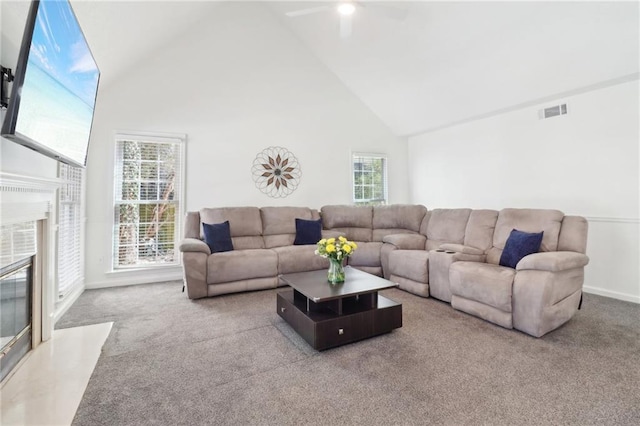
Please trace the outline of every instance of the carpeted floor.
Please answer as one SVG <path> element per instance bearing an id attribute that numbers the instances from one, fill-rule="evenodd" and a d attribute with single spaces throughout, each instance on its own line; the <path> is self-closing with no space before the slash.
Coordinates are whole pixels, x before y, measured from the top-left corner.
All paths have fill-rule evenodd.
<path id="1" fill-rule="evenodd" d="M 539 339 L 511 330 L 507 330 L 454 310 L 446 303 L 418 297 L 395 288 L 382 293 L 403 304 L 403 327 L 389 334 L 322 352 L 313 351 L 275 312 L 276 289 L 191 301 L 180 291 L 182 283 L 163 283 L 86 291 L 56 326 L 62 328 L 111 321 L 115 322 L 75 418 L 74 425 L 130 425 L 153 424 L 170 425 L 363 424 L 395 425 L 432 424 L 581 424 L 640 424 L 640 305 L 586 294 L 581 311 L 566 325 Z"/>

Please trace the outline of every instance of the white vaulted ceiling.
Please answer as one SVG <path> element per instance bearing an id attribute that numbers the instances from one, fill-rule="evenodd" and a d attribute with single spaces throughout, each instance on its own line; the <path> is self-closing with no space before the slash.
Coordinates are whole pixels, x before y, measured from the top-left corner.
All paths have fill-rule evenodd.
<path id="1" fill-rule="evenodd" d="M 409 135 L 469 119 L 496 111 L 638 72 L 638 2 L 382 2 L 386 6 L 394 6 L 407 12 L 406 18 L 400 22 L 370 12 L 377 4 L 369 5 L 354 16 L 352 36 L 345 40 L 340 39 L 334 12 L 281 19 L 330 70 L 398 135 Z M 284 12 L 310 5 L 306 3 L 272 3 L 277 14 L 284 17 Z"/>
<path id="2" fill-rule="evenodd" d="M 638 2 L 492 2 L 366 1 L 353 17 L 352 34 L 348 39 L 340 39 L 338 15 L 332 10 L 291 18 L 284 14 L 289 11 L 332 4 L 337 2 L 262 2 L 254 2 L 254 7 L 269 8 L 275 24 L 284 26 L 331 72 L 397 135 L 406 136 L 464 121 L 520 105 L 567 93 L 614 79 L 636 78 L 639 71 L 639 17 Z M 102 72 L 102 84 L 107 85 L 126 74 L 127 70 L 150 58 L 165 45 L 197 25 L 207 25 L 207 16 L 215 15 L 217 7 L 233 7 L 232 2 L 200 1 L 71 1 Z M 17 6 L 3 7 L 3 25 L 15 18 L 24 20 L 29 3 L 22 1 Z M 396 8 L 407 16 L 401 20 L 389 19 L 378 5 Z M 168 82 L 173 71 L 179 79 L 181 64 L 167 64 Z"/>

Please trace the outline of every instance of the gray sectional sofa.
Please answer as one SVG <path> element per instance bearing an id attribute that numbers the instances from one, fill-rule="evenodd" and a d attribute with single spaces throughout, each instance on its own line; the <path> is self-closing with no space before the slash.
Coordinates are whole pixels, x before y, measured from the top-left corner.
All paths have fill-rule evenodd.
<path id="1" fill-rule="evenodd" d="M 358 243 L 358 248 L 347 261 L 351 266 L 396 282 L 400 288 L 423 297 L 432 297 L 451 303 L 452 307 L 507 328 L 514 328 L 537 337 L 541 336 L 565 323 L 575 314 L 581 299 L 584 269 L 589 260 L 586 255 L 587 223 L 583 217 L 565 215 L 557 210 L 522 209 L 484 210 L 458 209 L 429 209 L 419 205 L 359 206 L 329 205 L 317 210 L 299 207 L 251 207 L 209 208 L 187 213 L 184 239 L 181 244 L 185 282 L 189 298 L 193 299 L 235 292 L 278 287 L 285 284 L 278 278 L 280 274 L 323 269 L 328 268 L 328 261 L 314 254 L 315 245 L 294 245 L 296 218 L 311 220 L 322 218 L 322 238 L 343 236 Z M 512 229 L 528 232 L 544 232 L 540 252 L 526 256 L 513 268 L 498 265 L 500 257 Z M 219 223 L 229 220 L 234 251 L 212 254 L 203 239 L 202 223 Z"/>

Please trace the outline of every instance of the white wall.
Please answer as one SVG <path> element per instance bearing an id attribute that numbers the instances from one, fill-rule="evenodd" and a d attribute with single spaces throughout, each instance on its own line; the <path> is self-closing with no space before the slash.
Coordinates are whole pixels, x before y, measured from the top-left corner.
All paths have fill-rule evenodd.
<path id="1" fill-rule="evenodd" d="M 130 72 L 114 84 L 101 87 L 98 98 L 87 171 L 88 198 L 87 249 L 87 288 L 159 279 L 153 275 L 109 274 L 111 253 L 113 134 L 118 130 L 187 133 L 186 206 L 189 211 L 206 207 L 252 205 L 256 206 L 285 205 L 319 207 L 326 204 L 351 203 L 350 155 L 352 151 L 386 153 L 389 160 L 389 198 L 392 203 L 408 202 L 406 141 L 397 138 L 314 57 L 261 5 L 241 3 L 221 5 L 214 15 L 207 16 L 190 31 L 154 55 L 130 66 Z M 283 146 L 290 150 L 300 162 L 302 173 L 299 188 L 285 199 L 269 198 L 256 188 L 252 179 L 251 166 L 257 153 L 269 146 Z"/>
<path id="2" fill-rule="evenodd" d="M 515 208 L 552 208 L 588 218 L 590 227 L 587 253 L 592 260 L 586 270 L 585 291 L 640 303 L 639 193 L 639 132 L 638 81 L 634 80 L 502 114 L 409 138 L 408 147 L 411 202 L 424 204 L 428 207 Z M 539 121 L 537 109 L 567 101 L 570 114 Z"/>

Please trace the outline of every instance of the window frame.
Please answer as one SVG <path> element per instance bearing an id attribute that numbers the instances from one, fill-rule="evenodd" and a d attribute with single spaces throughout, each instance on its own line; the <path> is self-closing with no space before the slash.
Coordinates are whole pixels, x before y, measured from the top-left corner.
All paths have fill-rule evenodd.
<path id="1" fill-rule="evenodd" d="M 186 164 L 186 146 L 187 134 L 129 131 L 119 131 L 114 134 L 112 175 L 111 194 L 111 225 L 109 254 L 110 252 L 109 273 L 117 273 L 169 269 L 183 266 L 178 247 L 183 234 L 183 219 L 186 208 L 185 180 Z M 179 158 L 178 165 L 179 170 L 176 176 L 178 180 L 174 187 L 174 200 L 176 205 L 174 227 L 174 261 L 165 263 L 150 263 L 130 265 L 117 265 L 116 240 L 117 236 L 116 227 L 118 218 L 116 213 L 117 207 L 123 200 L 116 200 L 116 186 L 118 177 L 117 172 L 121 160 L 118 156 L 118 142 L 128 140 L 149 143 L 175 143 L 178 147 Z"/>
<path id="2" fill-rule="evenodd" d="M 353 204 L 358 205 L 388 205 L 389 201 L 388 184 L 389 179 L 388 176 L 388 159 L 387 155 L 382 153 L 362 152 L 352 152 L 350 157 L 351 181 L 351 199 Z M 383 200 L 372 199 L 366 200 L 362 200 L 356 199 L 355 167 L 357 158 L 364 158 L 379 159 L 383 161 L 383 171 L 382 182 Z"/>
<path id="3" fill-rule="evenodd" d="M 57 200 L 57 226 L 56 245 L 57 249 L 56 270 L 56 301 L 60 302 L 84 285 L 85 275 L 85 224 L 86 220 L 85 205 L 85 196 L 86 174 L 85 169 L 75 166 L 64 164 L 59 162 L 57 172 L 58 178 L 66 180 L 62 187 L 58 189 Z M 61 240 L 65 238 L 62 234 L 64 230 L 62 209 L 65 204 L 77 207 L 76 227 L 74 230 L 77 234 L 78 241 L 75 241 L 79 265 L 78 276 L 74 277 L 74 283 L 64 286 L 61 285 L 61 278 L 69 278 L 68 276 L 61 277 L 61 253 L 64 249 L 59 246 L 65 246 Z M 65 191 L 70 192 L 77 192 L 78 200 L 69 200 L 63 199 Z M 70 258 L 66 259 L 68 263 L 73 263 L 73 252 Z M 78 179 L 75 179 L 71 174 L 78 173 Z M 62 171 L 67 168 L 67 172 Z"/>

